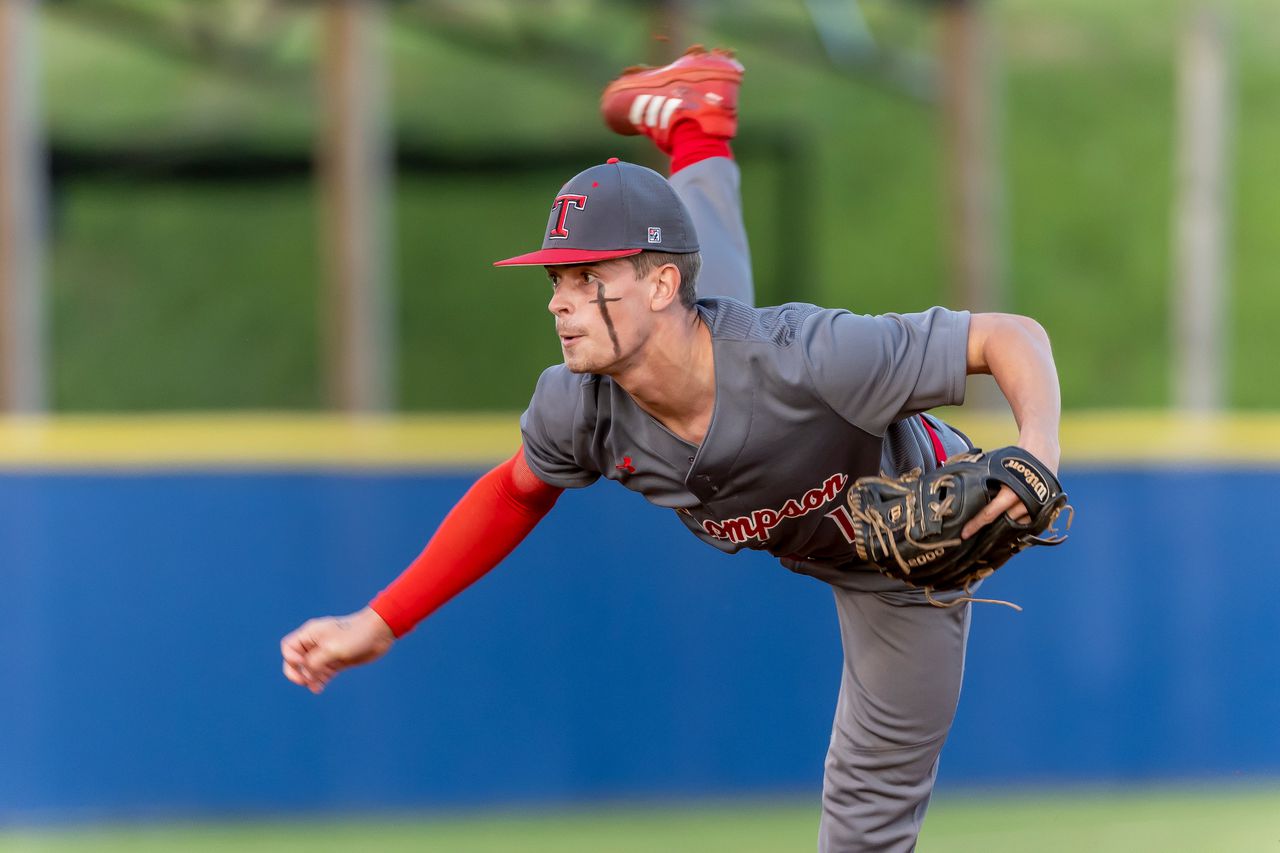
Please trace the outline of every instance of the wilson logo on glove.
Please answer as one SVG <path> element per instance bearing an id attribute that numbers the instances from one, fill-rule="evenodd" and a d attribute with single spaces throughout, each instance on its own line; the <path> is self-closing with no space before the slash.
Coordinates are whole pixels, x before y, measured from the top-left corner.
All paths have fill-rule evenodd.
<path id="1" fill-rule="evenodd" d="M 1021 475 L 1027 484 L 1041 501 L 1047 500 L 1049 488 L 1033 471 L 1021 462 L 1015 459 L 1005 459 L 1002 463 L 1004 467 Z"/>

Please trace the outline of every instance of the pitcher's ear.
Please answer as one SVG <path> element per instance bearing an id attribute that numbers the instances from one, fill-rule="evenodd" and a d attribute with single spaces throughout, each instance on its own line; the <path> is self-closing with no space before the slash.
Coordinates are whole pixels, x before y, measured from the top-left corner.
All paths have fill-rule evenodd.
<path id="1" fill-rule="evenodd" d="M 674 264 L 668 263 L 655 270 L 651 293 L 651 307 L 655 310 L 664 310 L 672 303 L 678 301 L 681 281 L 681 274 L 679 270 Z"/>

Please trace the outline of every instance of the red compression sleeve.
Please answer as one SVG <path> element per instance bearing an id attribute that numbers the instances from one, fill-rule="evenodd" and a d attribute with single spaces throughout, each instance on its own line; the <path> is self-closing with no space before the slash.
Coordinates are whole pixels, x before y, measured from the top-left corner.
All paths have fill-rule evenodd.
<path id="1" fill-rule="evenodd" d="M 522 448 L 516 455 L 482 477 L 451 510 L 423 551 L 396 580 L 374 598 L 370 605 L 388 625 L 397 637 L 402 636 L 457 594 L 480 578 L 507 556 L 550 510 L 563 490 L 543 482 L 527 467 Z"/>

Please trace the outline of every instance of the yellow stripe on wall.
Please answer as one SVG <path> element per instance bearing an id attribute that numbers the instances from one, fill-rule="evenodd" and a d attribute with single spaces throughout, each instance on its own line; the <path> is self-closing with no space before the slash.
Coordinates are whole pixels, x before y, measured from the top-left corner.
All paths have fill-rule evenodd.
<path id="1" fill-rule="evenodd" d="M 268 414 L 190 415 L 61 416 L 46 418 L 0 418 L 0 468 L 145 468 L 308 467 L 392 468 L 403 467 L 473 467 L 491 464 L 509 456 L 519 444 L 518 416 L 511 414 L 483 415 L 413 415 L 389 417 L 351 417 L 316 414 Z M 1159 412 L 1071 412 L 1063 418 L 1063 463 L 1124 463 L 1270 465 L 1280 463 L 1280 413 L 1239 414 L 1194 418 Z M 1013 443 L 1017 434 L 1011 417 L 954 410 L 939 413 L 985 448 Z"/>
<path id="2" fill-rule="evenodd" d="M 0 468 L 158 467 L 316 467 L 421 467 L 486 465 L 511 455 L 520 444 L 518 417 L 511 415 L 455 415 L 383 417 L 292 414 L 238 414 L 230 415 L 127 415 L 0 419 Z"/>
<path id="3" fill-rule="evenodd" d="M 1159 411 L 1078 411 L 1064 414 L 1060 433 L 1064 465 L 1109 463 L 1271 465 L 1280 464 L 1280 413 L 1240 413 L 1212 416 L 1193 416 Z M 1010 414 L 989 414 L 953 409 L 939 414 L 965 432 L 981 447 L 992 448 L 1014 443 L 1019 435 Z"/>

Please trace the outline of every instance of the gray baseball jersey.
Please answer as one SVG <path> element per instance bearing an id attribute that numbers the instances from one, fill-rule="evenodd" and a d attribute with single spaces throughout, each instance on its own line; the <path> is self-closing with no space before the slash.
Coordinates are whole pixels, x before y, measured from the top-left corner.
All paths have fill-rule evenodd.
<path id="1" fill-rule="evenodd" d="M 851 561 L 851 531 L 842 496 L 857 476 L 927 465 L 934 457 L 928 435 L 903 424 L 902 418 L 936 406 L 963 401 L 969 313 L 936 308 L 922 313 L 872 317 L 800 303 L 756 309 L 731 299 L 703 299 L 696 308 L 712 333 L 717 401 L 708 431 L 700 447 L 686 442 L 663 427 L 608 377 L 572 374 L 563 364 L 545 370 L 521 422 L 528 465 L 547 484 L 581 488 L 602 475 L 644 495 L 653 504 L 673 509 L 695 536 L 725 552 L 753 548 L 806 563 L 839 564 Z"/>

